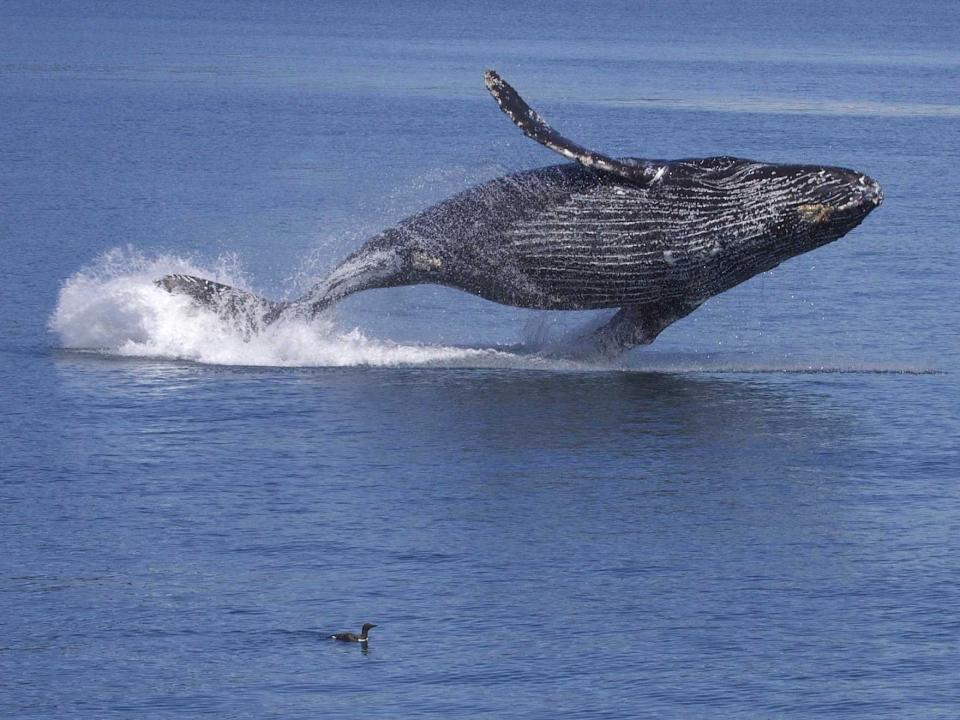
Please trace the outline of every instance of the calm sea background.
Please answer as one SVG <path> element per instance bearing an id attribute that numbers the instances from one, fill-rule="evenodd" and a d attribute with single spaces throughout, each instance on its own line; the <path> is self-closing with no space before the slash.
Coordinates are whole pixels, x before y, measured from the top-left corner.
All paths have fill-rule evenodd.
<path id="1" fill-rule="evenodd" d="M 949 2 L 476 3 L 4 2 L 0 12 L 0 712 L 3 718 L 904 718 L 954 718 L 960 715 L 960 352 L 957 166 L 960 162 L 960 4 Z M 612 154 L 671 158 L 716 154 L 855 167 L 883 183 L 887 201 L 849 236 L 729 291 L 614 365 L 578 366 L 497 350 L 590 320 L 590 314 L 547 314 L 500 307 L 455 291 L 424 286 L 366 293 L 344 302 L 333 317 L 245 342 L 235 331 L 159 292 L 149 281 L 175 269 L 225 279 L 273 297 L 294 296 L 372 233 L 477 181 L 558 160 L 514 129 L 482 88 L 485 67 L 497 68 L 565 135 Z M 321 638 L 375 621 L 368 653 Z"/>

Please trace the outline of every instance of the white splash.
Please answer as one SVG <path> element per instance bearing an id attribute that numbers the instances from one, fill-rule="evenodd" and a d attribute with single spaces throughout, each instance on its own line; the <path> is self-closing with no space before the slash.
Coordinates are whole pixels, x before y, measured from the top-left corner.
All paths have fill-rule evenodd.
<path id="1" fill-rule="evenodd" d="M 60 337 L 62 347 L 77 350 L 95 350 L 109 355 L 187 360 L 205 364 L 292 367 L 431 365 L 483 367 L 521 366 L 525 367 L 562 366 L 571 364 L 524 356 L 491 348 L 472 348 L 398 343 L 366 337 L 358 328 L 340 329 L 331 313 L 312 320 L 294 319 L 279 321 L 250 338 L 234 323 L 196 305 L 189 297 L 171 294 L 153 283 L 170 272 L 195 275 L 249 290 L 235 260 L 227 258 L 208 268 L 179 257 L 147 258 L 130 249 L 110 251 L 91 267 L 80 271 L 65 281 L 49 325 Z"/>

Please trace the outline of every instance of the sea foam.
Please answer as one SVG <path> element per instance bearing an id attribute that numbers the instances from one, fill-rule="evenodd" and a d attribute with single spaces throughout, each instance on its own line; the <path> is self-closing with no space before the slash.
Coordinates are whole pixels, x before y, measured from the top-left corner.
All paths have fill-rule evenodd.
<path id="1" fill-rule="evenodd" d="M 491 348 L 465 348 L 439 345 L 405 344 L 368 337 L 358 328 L 339 328 L 334 311 L 311 319 L 283 319 L 250 336 L 241 325 L 196 305 L 189 297 L 171 294 L 154 284 L 157 279 L 171 273 L 196 275 L 252 291 L 234 258 L 223 258 L 209 267 L 184 258 L 168 256 L 148 258 L 132 250 L 111 250 L 89 267 L 77 272 L 64 283 L 49 325 L 59 335 L 63 349 L 95 351 L 115 356 L 165 358 L 223 365 L 296 367 L 372 365 L 376 366 L 417 365 L 469 366 L 473 367 L 540 366 L 547 361 Z"/>

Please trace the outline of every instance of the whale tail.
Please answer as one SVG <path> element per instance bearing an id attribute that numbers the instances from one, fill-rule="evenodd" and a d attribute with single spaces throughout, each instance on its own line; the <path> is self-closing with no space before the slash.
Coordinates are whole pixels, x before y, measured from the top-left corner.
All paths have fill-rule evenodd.
<path id="1" fill-rule="evenodd" d="M 210 280 L 189 275 L 171 274 L 157 280 L 155 284 L 173 294 L 186 295 L 195 301 L 198 305 L 212 310 L 222 317 L 243 323 L 247 332 L 255 332 L 279 319 L 294 303 L 272 301 L 261 297 L 253 293 Z"/>
<path id="2" fill-rule="evenodd" d="M 368 242 L 362 248 L 345 259 L 325 278 L 302 297 L 291 301 L 271 301 L 250 292 L 210 280 L 188 275 L 172 274 L 155 281 L 156 285 L 173 294 L 186 295 L 202 307 L 212 310 L 222 317 L 242 324 L 247 333 L 255 333 L 283 317 L 299 317 L 310 319 L 345 297 L 361 290 L 415 283 L 417 279 L 402 271 L 402 265 L 396 248 L 382 248 L 378 242 Z"/>

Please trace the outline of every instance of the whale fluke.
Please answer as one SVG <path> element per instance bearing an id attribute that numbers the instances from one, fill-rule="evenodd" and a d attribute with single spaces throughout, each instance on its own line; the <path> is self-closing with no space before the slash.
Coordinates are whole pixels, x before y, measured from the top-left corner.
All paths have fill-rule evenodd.
<path id="1" fill-rule="evenodd" d="M 200 305 L 214 310 L 221 316 L 232 319 L 244 319 L 251 330 L 275 321 L 290 303 L 271 301 L 244 290 L 206 279 L 182 274 L 171 274 L 157 280 L 155 284 L 171 293 L 189 296 Z"/>
<path id="2" fill-rule="evenodd" d="M 586 167 L 614 174 L 635 184 L 645 186 L 661 177 L 664 169 L 652 164 L 631 165 L 583 147 L 559 134 L 534 110 L 528 105 L 511 85 L 504 80 L 493 70 L 485 70 L 485 85 L 501 109 L 525 135 L 553 151 Z"/>

